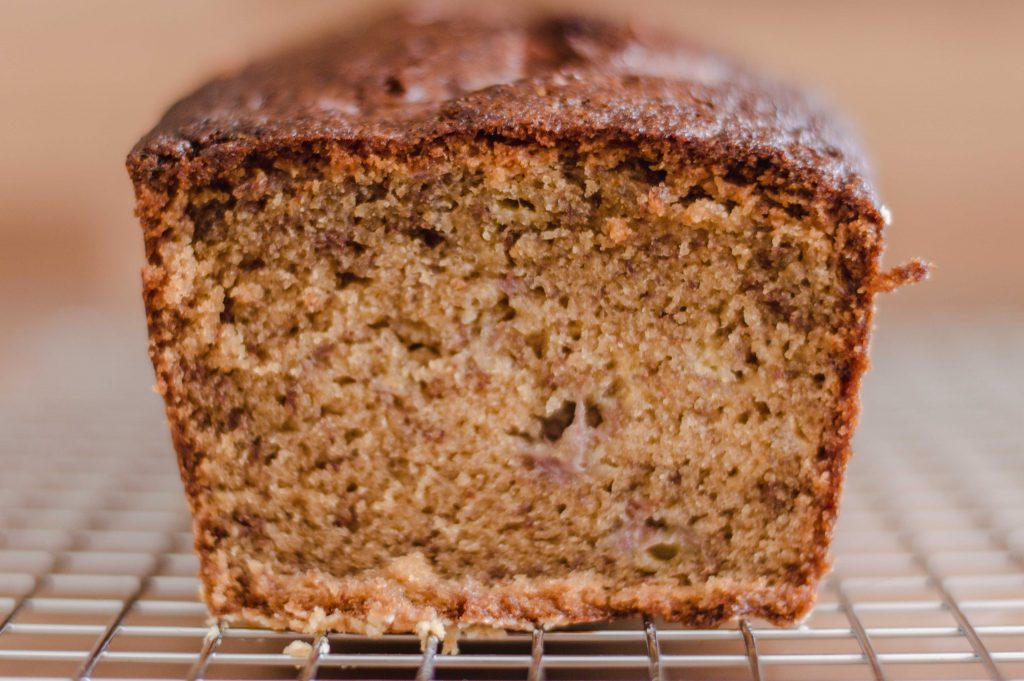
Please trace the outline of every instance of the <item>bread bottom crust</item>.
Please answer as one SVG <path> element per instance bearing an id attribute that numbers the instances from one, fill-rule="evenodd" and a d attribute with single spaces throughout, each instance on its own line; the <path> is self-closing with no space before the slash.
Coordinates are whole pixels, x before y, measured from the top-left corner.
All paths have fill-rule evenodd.
<path id="1" fill-rule="evenodd" d="M 485 584 L 475 580 L 446 580 L 423 570 L 427 563 L 416 553 L 392 562 L 388 569 L 342 579 L 313 569 L 300 575 L 275 575 L 275 567 L 250 559 L 244 584 L 230 574 L 224 561 L 216 561 L 204 575 L 204 596 L 215 616 L 230 624 L 256 626 L 314 634 L 329 631 L 376 636 L 388 633 L 434 633 L 441 637 L 455 633 L 484 634 L 489 630 L 519 630 L 548 629 L 646 614 L 691 627 L 715 627 L 738 618 L 760 618 L 776 624 L 790 624 L 806 616 L 815 601 L 815 585 L 771 585 L 714 579 L 702 585 L 682 586 L 655 582 L 615 587 L 590 570 L 562 578 L 512 578 Z"/>

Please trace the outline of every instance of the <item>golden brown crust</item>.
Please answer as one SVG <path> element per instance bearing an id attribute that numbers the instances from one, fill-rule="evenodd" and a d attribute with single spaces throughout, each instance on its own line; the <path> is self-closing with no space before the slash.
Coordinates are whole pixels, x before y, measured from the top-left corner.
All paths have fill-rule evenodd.
<path id="1" fill-rule="evenodd" d="M 820 511 L 815 553 L 792 585 L 724 584 L 671 595 L 655 589 L 609 597 L 604 590 L 552 581 L 452 593 L 447 612 L 426 611 L 402 589 L 331 577 L 263 575 L 230 598 L 210 599 L 217 615 L 277 627 L 381 632 L 410 630 L 417 622 L 435 616 L 454 623 L 488 622 L 500 627 L 529 628 L 533 623 L 568 624 L 646 612 L 695 626 L 712 626 L 737 616 L 755 616 L 786 624 L 810 610 L 817 581 L 828 569 L 828 550 L 858 408 L 858 387 L 865 368 L 874 294 L 915 276 L 916 268 L 880 276 L 881 224 L 880 208 L 858 152 L 845 133 L 802 95 L 752 75 L 688 45 L 590 21 L 550 20 L 501 26 L 463 20 L 427 24 L 391 19 L 357 35 L 328 41 L 249 68 L 238 75 L 213 82 L 174 107 L 155 130 L 140 141 L 129 157 L 150 264 L 144 276 L 151 349 L 190 503 L 197 498 L 195 443 L 189 433 L 187 397 L 175 387 L 188 378 L 162 354 L 180 331 L 175 318 L 158 302 L 170 287 L 158 258 L 169 229 L 160 216 L 191 187 L 214 184 L 257 158 L 329 158 L 338 148 L 355 155 L 372 152 L 397 157 L 444 153 L 457 140 L 492 139 L 543 145 L 632 144 L 673 163 L 719 165 L 736 177 L 798 200 L 824 202 L 836 220 L 857 226 L 846 231 L 848 243 L 841 244 L 854 319 L 846 337 L 839 405 L 820 455 L 829 471 L 829 483 L 815 501 Z M 201 553 L 212 550 L 211 527 L 196 517 L 196 542 Z M 202 572 L 208 598 L 225 574 L 209 562 Z M 324 609 L 322 618 L 287 615 Z M 399 613 L 389 623 L 377 621 L 382 612 Z"/>
<path id="2" fill-rule="evenodd" d="M 804 197 L 827 197 L 837 208 L 881 225 L 879 205 L 858 146 L 840 123 L 805 94 L 741 69 L 725 59 L 664 35 L 579 18 L 538 20 L 524 23 L 458 18 L 423 23 L 394 16 L 358 32 L 330 38 L 213 81 L 174 106 L 129 155 L 128 166 L 137 187 L 147 186 L 154 192 L 139 204 L 143 215 L 152 217 L 180 185 L 208 182 L 260 154 L 307 153 L 332 145 L 397 154 L 416 153 L 442 139 L 490 137 L 546 143 L 564 140 L 665 144 L 680 157 L 728 165 L 734 172 L 787 187 Z"/>

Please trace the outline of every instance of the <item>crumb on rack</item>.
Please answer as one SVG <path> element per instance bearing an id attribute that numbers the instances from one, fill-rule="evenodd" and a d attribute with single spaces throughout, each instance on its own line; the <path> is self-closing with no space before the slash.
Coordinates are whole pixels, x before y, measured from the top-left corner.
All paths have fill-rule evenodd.
<path id="1" fill-rule="evenodd" d="M 293 640 L 283 649 L 282 653 L 294 658 L 304 659 L 309 657 L 313 649 L 311 644 L 301 640 Z"/>

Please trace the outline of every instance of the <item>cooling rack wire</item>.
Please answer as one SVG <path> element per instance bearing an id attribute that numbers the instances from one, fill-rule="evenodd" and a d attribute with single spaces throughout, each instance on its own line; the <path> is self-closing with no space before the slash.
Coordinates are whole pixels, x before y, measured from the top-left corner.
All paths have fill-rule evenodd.
<path id="1" fill-rule="evenodd" d="M 850 471 L 835 544 L 836 570 L 821 586 L 818 605 L 802 625 L 782 630 L 753 620 L 720 630 L 684 630 L 654 621 L 617 622 L 597 627 L 509 636 L 503 639 L 460 641 L 461 655 L 443 656 L 432 638 L 424 652 L 412 635 L 376 640 L 341 635 L 313 638 L 264 631 L 213 627 L 198 596 L 188 521 L 157 398 L 147 391 L 151 379 L 140 331 L 81 311 L 48 322 L 33 334 L 0 340 L 0 678 L 220 678 L 745 679 L 1024 679 L 1024 324 L 993 321 L 957 326 L 941 321 L 928 333 L 884 328 L 875 346 L 875 368 L 865 387 L 865 416 Z M 308 655 L 297 659 L 282 652 L 293 639 L 310 643 Z"/>

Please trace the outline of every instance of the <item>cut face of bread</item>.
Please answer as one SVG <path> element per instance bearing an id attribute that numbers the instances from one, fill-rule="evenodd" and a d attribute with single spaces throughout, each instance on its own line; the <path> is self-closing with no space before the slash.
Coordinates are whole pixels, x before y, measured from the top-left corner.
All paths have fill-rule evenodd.
<path id="1" fill-rule="evenodd" d="M 720 164 L 694 162 L 653 147 L 618 142 L 530 144 L 480 139 L 436 144 L 415 155 L 353 152 L 343 146 L 255 157 L 217 180 L 179 193 L 161 213 L 146 275 L 155 364 L 168 407 L 195 521 L 206 598 L 215 614 L 231 619 L 302 630 L 410 631 L 420 622 L 523 628 L 558 625 L 644 612 L 692 624 L 713 624 L 739 614 L 787 622 L 805 613 L 823 571 L 856 405 L 871 303 L 867 288 L 879 249 L 876 225 Z"/>

